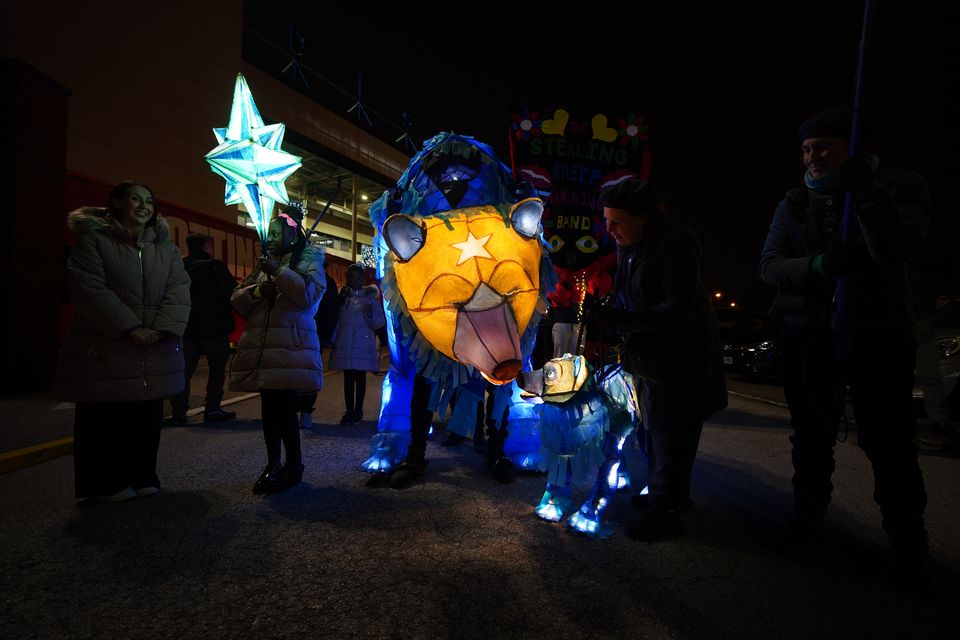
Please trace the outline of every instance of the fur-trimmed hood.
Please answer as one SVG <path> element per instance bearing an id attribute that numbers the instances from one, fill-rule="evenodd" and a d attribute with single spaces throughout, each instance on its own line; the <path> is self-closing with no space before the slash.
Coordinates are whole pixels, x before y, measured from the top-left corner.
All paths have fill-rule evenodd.
<path id="1" fill-rule="evenodd" d="M 358 290 L 354 290 L 348 286 L 346 288 L 346 293 L 349 295 L 354 295 L 370 297 L 377 299 L 379 299 L 379 290 L 377 286 L 372 284 L 368 285 L 365 285 Z"/>
<path id="2" fill-rule="evenodd" d="M 126 238 L 126 231 L 121 223 L 109 215 L 107 208 L 86 206 L 75 210 L 69 213 L 67 219 L 68 228 L 78 234 L 93 233 L 103 233 Z M 159 244 L 172 241 L 169 226 L 161 215 L 157 214 L 154 226 L 145 227 L 142 239 L 143 243 L 155 242 Z"/>

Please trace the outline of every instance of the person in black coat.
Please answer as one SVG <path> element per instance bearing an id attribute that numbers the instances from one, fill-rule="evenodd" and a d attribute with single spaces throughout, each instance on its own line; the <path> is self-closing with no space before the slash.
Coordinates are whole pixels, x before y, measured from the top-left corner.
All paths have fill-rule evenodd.
<path id="1" fill-rule="evenodd" d="M 609 232 L 618 245 L 618 264 L 613 288 L 614 304 L 600 311 L 597 324 L 626 335 L 625 367 L 637 377 L 648 441 L 649 475 L 649 501 L 635 500 L 637 507 L 649 506 L 645 513 L 627 523 L 627 536 L 640 539 L 655 539 L 682 532 L 683 524 L 678 512 L 690 508 L 691 473 L 704 420 L 728 404 L 716 317 L 700 278 L 700 246 L 691 228 L 663 212 L 662 200 L 652 185 L 632 177 L 603 192 L 600 199 Z"/>
<path id="2" fill-rule="evenodd" d="M 191 280 L 190 291 L 192 305 L 188 324 L 183 337 L 185 365 L 185 388 L 181 393 L 171 398 L 172 414 L 169 424 L 177 426 L 186 424 L 192 376 L 196 369 L 201 355 L 206 355 L 209 369 L 205 400 L 204 423 L 213 423 L 233 420 L 237 413 L 223 410 L 221 404 L 224 394 L 225 373 L 230 354 L 229 335 L 234 331 L 234 320 L 230 297 L 236 286 L 236 281 L 223 262 L 212 258 L 213 238 L 207 235 L 194 233 L 187 237 L 189 255 L 184 260 L 184 266 Z"/>
<path id="3" fill-rule="evenodd" d="M 771 313 L 784 318 L 783 355 L 785 396 L 791 412 L 794 501 L 794 521 L 788 536 L 789 546 L 801 551 L 819 544 L 826 510 L 831 498 L 835 443 L 845 406 L 845 387 L 849 385 L 857 430 L 857 442 L 872 464 L 875 480 L 874 500 L 879 504 L 894 556 L 896 576 L 905 587 L 921 587 L 928 582 L 925 566 L 928 546 L 923 516 L 926 503 L 925 488 L 917 457 L 916 420 L 912 400 L 916 354 L 907 264 L 921 252 L 929 223 L 929 197 L 925 181 L 913 172 L 879 170 L 876 156 L 849 156 L 852 110 L 840 106 L 816 114 L 800 126 L 799 137 L 806 169 L 803 186 L 789 191 L 776 210 L 761 255 L 760 274 L 764 282 L 779 289 Z M 840 231 L 845 193 L 853 199 L 853 221 L 847 238 Z M 842 323 L 838 295 L 850 304 Z M 849 286 L 841 292 L 837 282 L 846 276 Z"/>
<path id="4" fill-rule="evenodd" d="M 343 301 L 338 292 L 338 285 L 332 276 L 325 271 L 326 283 L 326 291 L 321 301 L 315 318 L 318 336 L 322 349 L 328 349 L 333 347 L 336 337 L 336 332 L 339 316 L 339 311 Z"/>
<path id="5" fill-rule="evenodd" d="M 342 302 L 336 282 L 332 276 L 325 270 L 326 288 L 315 317 L 318 338 L 320 342 L 321 351 L 332 348 L 335 342 L 339 313 Z M 297 409 L 300 415 L 300 428 L 306 429 L 311 428 L 313 423 L 312 414 L 315 409 L 318 392 L 303 393 L 297 401 Z"/>

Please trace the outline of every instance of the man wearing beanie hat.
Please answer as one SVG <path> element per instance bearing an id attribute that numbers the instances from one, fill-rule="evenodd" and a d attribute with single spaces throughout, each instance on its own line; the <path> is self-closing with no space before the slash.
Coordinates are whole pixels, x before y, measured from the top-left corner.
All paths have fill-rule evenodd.
<path id="1" fill-rule="evenodd" d="M 801 124 L 798 130 L 800 142 L 812 138 L 831 138 L 841 141 L 844 145 L 849 141 L 852 130 L 852 110 L 848 107 L 839 106 L 830 108 L 813 115 Z"/>
<path id="2" fill-rule="evenodd" d="M 622 181 L 600 195 L 608 230 L 618 245 L 618 265 L 613 288 L 613 308 L 601 308 L 597 323 L 626 336 L 625 366 L 637 377 L 648 437 L 649 495 L 634 496 L 633 504 L 646 512 L 627 523 L 627 536 L 637 539 L 654 540 L 680 533 L 684 527 L 678 511 L 690 509 L 691 474 L 704 420 L 728 404 L 716 320 L 708 295 L 700 281 L 700 246 L 692 230 L 680 221 L 663 213 L 662 199 L 653 186 L 635 177 Z"/>
<path id="3" fill-rule="evenodd" d="M 832 494 L 833 450 L 844 409 L 845 387 L 850 387 L 859 445 L 873 465 L 876 498 L 893 551 L 898 585 L 919 590 L 929 583 L 924 564 L 927 553 L 927 536 L 923 519 L 926 496 L 915 443 L 916 421 L 912 401 L 915 354 L 910 290 L 906 266 L 921 250 L 929 222 L 929 198 L 925 181 L 913 172 L 877 171 L 878 161 L 874 156 L 849 157 L 851 111 L 843 107 L 824 110 L 805 121 L 798 130 L 806 170 L 803 186 L 790 190 L 777 207 L 762 252 L 759 271 L 763 281 L 779 290 L 770 314 L 783 318 L 784 387 L 793 426 L 792 446 L 795 519 L 789 535 L 789 550 L 805 552 L 820 542 L 825 513 Z M 838 340 L 836 319 L 837 281 L 848 277 L 849 337 Z M 854 219 L 848 237 L 840 237 L 845 194 L 852 198 Z"/>

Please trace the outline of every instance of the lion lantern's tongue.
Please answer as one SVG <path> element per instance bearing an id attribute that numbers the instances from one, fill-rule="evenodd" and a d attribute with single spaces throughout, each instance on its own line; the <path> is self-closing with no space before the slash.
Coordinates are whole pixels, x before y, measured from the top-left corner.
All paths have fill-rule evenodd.
<path id="1" fill-rule="evenodd" d="M 503 384 L 514 379 L 522 367 L 517 323 L 510 305 L 505 298 L 482 282 L 458 314 L 453 350 L 457 359 L 478 369 L 485 378 L 496 384 Z"/>

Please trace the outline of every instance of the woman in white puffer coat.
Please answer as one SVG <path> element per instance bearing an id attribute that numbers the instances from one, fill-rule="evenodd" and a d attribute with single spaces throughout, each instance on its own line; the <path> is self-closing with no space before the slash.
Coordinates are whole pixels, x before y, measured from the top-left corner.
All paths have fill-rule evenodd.
<path id="1" fill-rule="evenodd" d="M 323 374 L 320 347 L 314 317 L 326 287 L 326 278 L 323 270 L 324 254 L 322 248 L 306 244 L 297 208 L 288 207 L 270 223 L 267 243 L 268 255 L 262 257 L 258 269 L 235 289 L 231 301 L 238 313 L 246 319 L 245 328 L 230 368 L 230 389 L 238 391 L 260 391 L 262 424 L 268 462 L 253 488 L 255 494 L 272 493 L 300 483 L 304 470 L 300 442 L 298 408 L 302 393 L 321 390 Z M 281 466 L 281 442 L 286 452 L 286 463 Z"/>
<path id="2" fill-rule="evenodd" d="M 344 378 L 344 395 L 346 411 L 339 424 L 355 424 L 361 422 L 366 388 L 366 371 L 379 371 L 379 358 L 376 331 L 385 326 L 385 316 L 376 285 L 364 286 L 365 268 L 360 263 L 349 266 L 347 273 L 347 285 L 340 292 L 342 302 L 337 328 L 335 344 L 330 357 L 330 369 L 342 369 Z"/>

